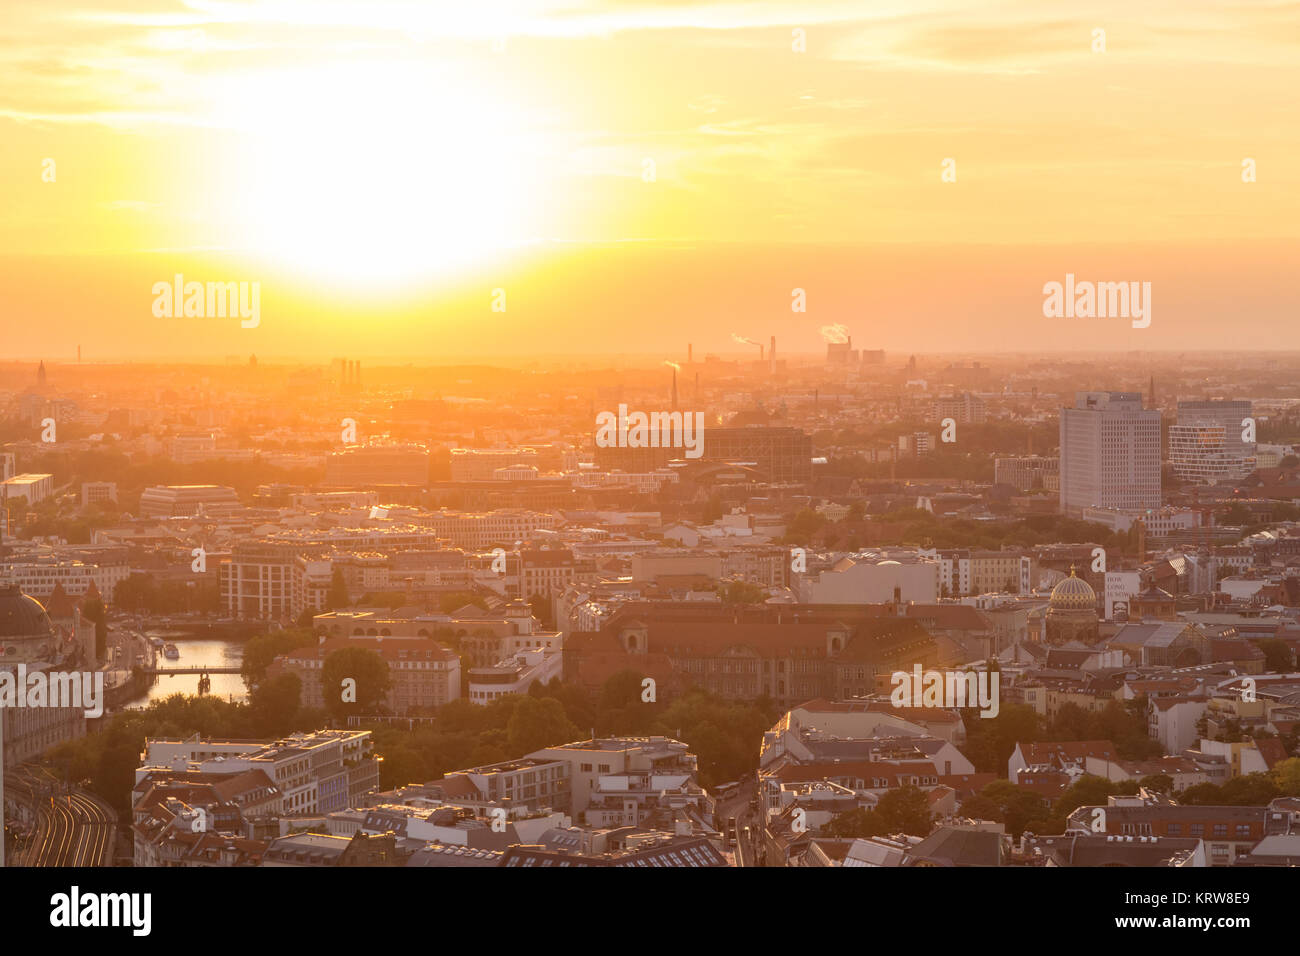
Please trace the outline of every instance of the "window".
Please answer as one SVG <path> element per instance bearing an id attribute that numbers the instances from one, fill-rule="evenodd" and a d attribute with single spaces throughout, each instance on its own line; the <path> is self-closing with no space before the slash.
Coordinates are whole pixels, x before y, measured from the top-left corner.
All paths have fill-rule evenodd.
<path id="1" fill-rule="evenodd" d="M 1173 836 L 1181 836 L 1181 824 L 1175 823 L 1171 823 L 1167 825 L 1166 835 Z"/>
<path id="2" fill-rule="evenodd" d="M 1217 837 L 1227 835 L 1227 824 L 1214 824 L 1213 835 Z"/>
<path id="3" fill-rule="evenodd" d="M 1239 838 L 1250 838 L 1250 824 L 1240 824 L 1236 826 L 1236 833 Z"/>

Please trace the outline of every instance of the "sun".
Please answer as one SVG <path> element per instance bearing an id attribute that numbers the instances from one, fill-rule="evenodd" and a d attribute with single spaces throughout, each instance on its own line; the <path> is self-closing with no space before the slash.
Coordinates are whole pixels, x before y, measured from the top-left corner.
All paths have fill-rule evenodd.
<path id="1" fill-rule="evenodd" d="M 315 281 L 372 288 L 385 284 L 396 287 L 451 274 L 474 265 L 518 238 L 528 195 L 519 119 L 468 78 L 419 67 L 364 63 L 295 70 L 235 79 L 222 92 L 221 110 L 243 135 L 237 168 L 224 178 L 234 201 L 236 242 L 266 262 L 285 267 Z"/>

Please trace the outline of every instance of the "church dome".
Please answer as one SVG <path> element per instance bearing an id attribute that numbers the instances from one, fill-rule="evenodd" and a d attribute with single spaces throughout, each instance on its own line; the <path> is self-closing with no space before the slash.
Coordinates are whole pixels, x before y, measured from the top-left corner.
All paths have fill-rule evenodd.
<path id="1" fill-rule="evenodd" d="M 0 585 L 0 640 L 7 638 L 43 638 L 50 635 L 52 628 L 44 607 L 35 599 L 22 593 L 17 585 Z"/>
<path id="2" fill-rule="evenodd" d="M 1055 586 L 1050 597 L 1050 608 L 1054 610 L 1096 610 L 1096 592 L 1086 581 L 1077 577 L 1072 567 L 1070 577 L 1064 579 Z"/>

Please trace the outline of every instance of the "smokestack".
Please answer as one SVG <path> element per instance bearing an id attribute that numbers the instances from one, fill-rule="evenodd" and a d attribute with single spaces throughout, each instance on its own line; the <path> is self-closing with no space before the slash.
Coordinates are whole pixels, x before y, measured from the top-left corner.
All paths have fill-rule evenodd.
<path id="1" fill-rule="evenodd" d="M 698 370 L 695 374 L 694 397 L 695 404 L 698 410 L 700 403 L 700 378 Z"/>
<path id="2" fill-rule="evenodd" d="M 765 347 L 761 344 L 759 344 L 760 354 L 760 364 L 764 359 Z"/>
<path id="3" fill-rule="evenodd" d="M 677 369 L 674 366 L 672 373 L 671 411 L 678 411 Z"/>
<path id="4" fill-rule="evenodd" d="M 688 364 L 693 364 L 693 344 L 688 343 L 688 354 L 687 356 Z"/>
<path id="5" fill-rule="evenodd" d="M 776 339 L 775 335 L 770 336 L 769 359 L 769 370 L 771 374 L 775 374 L 776 370 Z"/>

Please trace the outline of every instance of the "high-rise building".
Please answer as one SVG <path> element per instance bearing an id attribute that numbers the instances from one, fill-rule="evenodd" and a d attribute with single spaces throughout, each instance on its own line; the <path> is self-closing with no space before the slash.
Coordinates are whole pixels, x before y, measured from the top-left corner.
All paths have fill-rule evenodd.
<path id="1" fill-rule="evenodd" d="M 987 415 L 985 402 L 979 397 L 968 392 L 941 396 L 934 402 L 933 421 L 940 422 L 946 418 L 952 418 L 959 424 L 981 424 L 985 422 Z"/>
<path id="2" fill-rule="evenodd" d="M 1063 513 L 1078 515 L 1083 508 L 1098 507 L 1134 511 L 1159 508 L 1161 504 L 1161 416 L 1158 409 L 1143 409 L 1140 392 L 1077 392 L 1075 407 L 1061 409 L 1060 428 L 1060 506 Z"/>
<path id="3" fill-rule="evenodd" d="M 1209 483 L 1241 479 L 1250 474 L 1256 467 L 1255 443 L 1243 440 L 1245 421 L 1252 414 L 1250 401 L 1217 400 L 1178 402 L 1178 422 L 1169 429 L 1169 460 L 1176 474 L 1185 480 Z"/>

